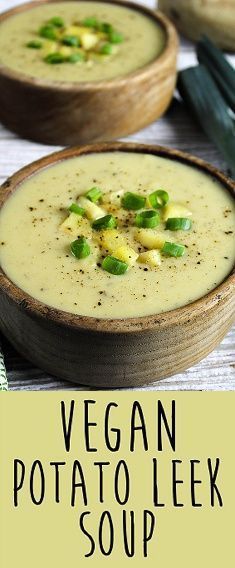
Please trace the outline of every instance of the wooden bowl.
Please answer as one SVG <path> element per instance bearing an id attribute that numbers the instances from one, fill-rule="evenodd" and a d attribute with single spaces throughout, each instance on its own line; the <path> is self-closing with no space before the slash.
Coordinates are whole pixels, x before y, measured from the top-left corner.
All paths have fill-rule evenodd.
<path id="1" fill-rule="evenodd" d="M 17 350 L 25 357 L 44 370 L 61 378 L 83 384 L 99 387 L 122 387 L 139 386 L 182 371 L 194 364 L 207 355 L 222 339 L 233 322 L 235 302 L 234 293 L 235 273 L 230 274 L 218 287 L 202 298 L 184 307 L 158 315 L 125 319 L 98 319 L 90 317 L 78 316 L 52 308 L 32 298 L 12 283 L 0 269 L 0 328 Z M 142 152 L 170 158 L 196 167 L 217 179 L 234 195 L 235 185 L 215 168 L 199 159 L 176 150 L 140 144 L 127 144 L 119 143 L 105 143 L 64 150 L 46 157 L 25 167 L 10 178 L 2 185 L 0 196 L 0 208 L 24 179 L 44 168 L 65 159 L 90 153 L 109 151 Z"/>
<path id="2" fill-rule="evenodd" d="M 176 80 L 176 65 L 178 42 L 177 34 L 174 27 L 165 16 L 130 1 L 118 0 L 112 0 L 112 4 L 121 4 L 138 11 L 150 17 L 163 27 L 166 37 L 166 45 L 161 55 L 152 62 L 125 77 L 107 81 L 78 83 L 52 82 L 41 79 L 31 78 L 0 65 L 0 121 L 8 128 L 16 132 L 22 137 L 48 144 L 60 145 L 81 144 L 93 141 L 106 140 L 127 135 L 144 127 L 160 117 L 166 110 L 172 98 Z M 0 25 L 5 19 L 39 5 L 59 0 L 37 0 L 26 4 L 21 5 L 0 15 Z"/>

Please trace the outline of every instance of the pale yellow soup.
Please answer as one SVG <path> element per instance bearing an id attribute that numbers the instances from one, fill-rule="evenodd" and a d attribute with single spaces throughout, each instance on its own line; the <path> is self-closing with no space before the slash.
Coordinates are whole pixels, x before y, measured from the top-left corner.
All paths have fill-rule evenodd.
<path id="1" fill-rule="evenodd" d="M 107 152 L 68 159 L 42 170 L 20 185 L 4 205 L 0 214 L 0 247 L 2 268 L 9 278 L 23 290 L 33 297 L 50 306 L 72 313 L 103 318 L 123 318 L 156 314 L 183 306 L 203 296 L 222 282 L 232 269 L 235 258 L 234 228 L 235 224 L 235 210 L 233 198 L 216 180 L 197 169 L 175 161 L 151 155 L 126 152 Z M 105 272 L 100 266 L 100 251 L 95 241 L 90 240 L 91 255 L 81 261 L 70 253 L 70 242 L 77 238 L 61 231 L 61 225 L 68 215 L 68 206 L 94 185 L 100 187 L 104 194 L 103 201 L 115 192 L 117 201 L 124 192 L 129 191 L 146 195 L 159 188 L 167 189 L 171 200 L 187 207 L 191 211 L 192 229 L 188 231 L 165 231 L 167 240 L 186 245 L 186 254 L 180 258 L 162 257 L 161 265 L 155 268 L 138 262 L 123 275 L 117 276 Z M 132 247 L 138 252 L 141 248 L 135 239 L 135 229 L 129 212 L 124 213 L 126 221 L 122 219 L 119 229 L 127 238 Z M 78 227 L 77 235 L 82 234 Z"/>
<path id="2" fill-rule="evenodd" d="M 234 234 L 235 220 L 235 210 L 233 198 L 216 180 L 196 169 L 175 161 L 151 155 L 121 152 L 109 152 L 100 154 L 93 154 L 65 160 L 34 175 L 20 186 L 5 203 L 0 214 L 1 267 L 11 280 L 27 293 L 48 305 L 72 313 L 103 318 L 124 318 L 159 313 L 183 306 L 203 296 L 222 282 L 232 269 L 235 258 Z M 111 275 L 100 267 L 100 253 L 94 241 L 90 243 L 92 255 L 80 261 L 71 255 L 70 246 L 75 237 L 61 231 L 61 224 L 68 215 L 68 206 L 94 185 L 102 189 L 105 198 L 114 192 L 119 196 L 128 191 L 146 195 L 156 189 L 163 188 L 167 190 L 172 200 L 189 208 L 192 213 L 192 229 L 188 231 L 166 231 L 166 240 L 186 244 L 186 253 L 182 258 L 162 257 L 161 266 L 153 268 L 137 262 L 122 276 Z M 139 246 L 135 239 L 136 230 L 130 220 L 130 214 L 126 211 L 127 221 L 121 221 L 120 231 L 127 236 L 129 243 L 138 252 Z M 81 233 L 78 225 L 77 236 Z"/>
<path id="3" fill-rule="evenodd" d="M 25 75 L 36 78 L 62 82 L 77 82 L 107 80 L 121 76 L 125 76 L 150 63 L 162 53 L 165 43 L 165 35 L 163 29 L 152 18 L 145 15 L 139 11 L 110 3 L 86 2 L 58 2 L 33 8 L 6 19 L 0 26 L 0 64 Z M 123 35 L 123 43 L 116 46 L 117 52 L 113 55 L 95 60 L 91 57 L 87 63 L 80 62 L 75 64 L 67 63 L 54 65 L 46 63 L 43 59 L 43 50 L 26 48 L 26 43 L 31 40 L 38 39 L 37 32 L 42 25 L 55 15 L 63 18 L 67 25 L 71 25 L 76 21 L 81 21 L 88 17 L 95 17 L 100 21 L 109 23 Z M 50 41 L 41 39 L 47 46 Z"/>

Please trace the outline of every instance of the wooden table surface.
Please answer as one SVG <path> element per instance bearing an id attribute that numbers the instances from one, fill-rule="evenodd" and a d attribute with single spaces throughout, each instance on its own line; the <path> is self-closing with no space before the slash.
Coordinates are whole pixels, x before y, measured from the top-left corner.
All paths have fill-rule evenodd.
<path id="1" fill-rule="evenodd" d="M 164 117 L 147 128 L 125 139 L 144 143 L 159 144 L 177 148 L 199 156 L 226 171 L 226 166 L 215 148 L 207 139 L 201 130 L 194 122 L 182 104 L 175 98 L 170 109 Z M 202 362 L 183 373 L 153 384 L 144 389 L 167 390 L 235 390 L 235 327 L 228 334 L 222 343 Z M 2 343 L 10 390 L 55 390 L 59 389 L 80 390 L 79 386 L 60 381 L 35 367 L 20 356 L 9 344 L 3 337 Z M 45 146 L 20 139 L 5 129 L 0 124 L 0 184 L 14 172 L 28 163 L 52 152 L 57 148 L 50 146 Z M 193 45 L 181 39 L 181 45 L 178 64 L 180 69 L 195 63 L 196 59 Z M 3 11 L 21 3 L 19 0 L 0 0 L 0 10 Z M 153 0 L 145 0 L 144 4 L 154 8 L 155 3 Z M 235 62 L 235 56 L 229 58 Z"/>

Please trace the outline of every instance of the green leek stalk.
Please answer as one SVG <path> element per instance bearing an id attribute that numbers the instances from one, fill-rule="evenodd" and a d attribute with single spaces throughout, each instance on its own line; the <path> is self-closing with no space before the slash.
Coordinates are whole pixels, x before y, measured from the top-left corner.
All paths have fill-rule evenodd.
<path id="1" fill-rule="evenodd" d="M 233 177 L 235 177 L 235 122 L 231 115 L 231 111 L 228 107 L 215 82 L 206 68 L 202 65 L 198 65 L 184 70 L 179 73 L 178 80 L 178 89 L 183 99 L 192 111 L 211 141 L 215 143 L 223 155 L 231 171 Z"/>
<path id="2" fill-rule="evenodd" d="M 205 36 L 203 36 L 197 45 L 197 53 L 198 61 L 206 67 L 216 82 L 230 108 L 235 112 L 235 71 L 223 54 L 221 50 L 217 47 Z"/>

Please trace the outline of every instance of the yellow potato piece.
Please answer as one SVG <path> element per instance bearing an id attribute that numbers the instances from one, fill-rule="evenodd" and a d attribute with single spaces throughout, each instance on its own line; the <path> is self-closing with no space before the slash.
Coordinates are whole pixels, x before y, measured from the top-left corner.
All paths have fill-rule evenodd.
<path id="1" fill-rule="evenodd" d="M 192 215 L 192 212 L 183 205 L 179 203 L 178 203 L 173 202 L 166 205 L 163 211 L 163 220 L 166 221 L 170 218 L 184 217 L 188 217 Z"/>
<path id="2" fill-rule="evenodd" d="M 87 32 L 82 34 L 80 38 L 82 47 L 86 50 L 89 50 L 95 47 L 97 44 L 99 40 L 99 39 L 96 34 L 88 31 Z"/>
<path id="3" fill-rule="evenodd" d="M 165 241 L 167 240 L 165 235 L 163 234 L 165 233 L 158 232 L 152 229 L 141 229 L 136 231 L 135 237 L 138 242 L 143 246 L 146 248 L 151 249 L 161 249 L 164 245 Z"/>
<path id="4" fill-rule="evenodd" d="M 136 251 L 129 246 L 128 245 L 124 245 L 119 247 L 113 251 L 113 256 L 119 260 L 126 263 L 130 267 L 134 266 L 139 255 Z"/>
<path id="5" fill-rule="evenodd" d="M 61 46 L 59 50 L 59 53 L 65 57 L 69 57 L 73 52 L 73 48 L 72 48 L 68 46 L 64 45 L 65 46 Z"/>
<path id="6" fill-rule="evenodd" d="M 126 245 L 126 241 L 125 239 L 118 230 L 114 229 L 108 229 L 101 231 L 97 232 L 97 238 L 101 247 L 111 253 L 116 249 L 121 246 L 122 246 Z"/>
<path id="7" fill-rule="evenodd" d="M 93 221 L 106 215 L 106 212 L 100 207 L 85 197 L 81 196 L 82 197 L 79 197 L 77 201 L 78 205 L 85 209 L 86 214 L 88 218 L 89 219 Z"/>
<path id="8" fill-rule="evenodd" d="M 67 218 L 65 220 L 60 226 L 60 230 L 67 234 L 71 236 L 75 236 L 82 235 L 86 237 L 91 237 L 92 231 L 90 224 L 88 220 L 73 212 L 71 212 Z"/>
<path id="9" fill-rule="evenodd" d="M 142 263 L 150 265 L 152 267 L 156 267 L 161 265 L 161 256 L 159 251 L 157 250 L 149 250 L 149 251 L 141 253 L 140 254 L 138 257 L 138 261 Z"/>
<path id="10" fill-rule="evenodd" d="M 79 28 L 81 27 L 74 25 L 70 25 L 72 26 L 68 26 L 63 32 L 63 33 L 62 37 L 71 36 L 73 36 L 80 37 L 81 33 L 81 29 L 86 30 L 86 28 Z"/>

